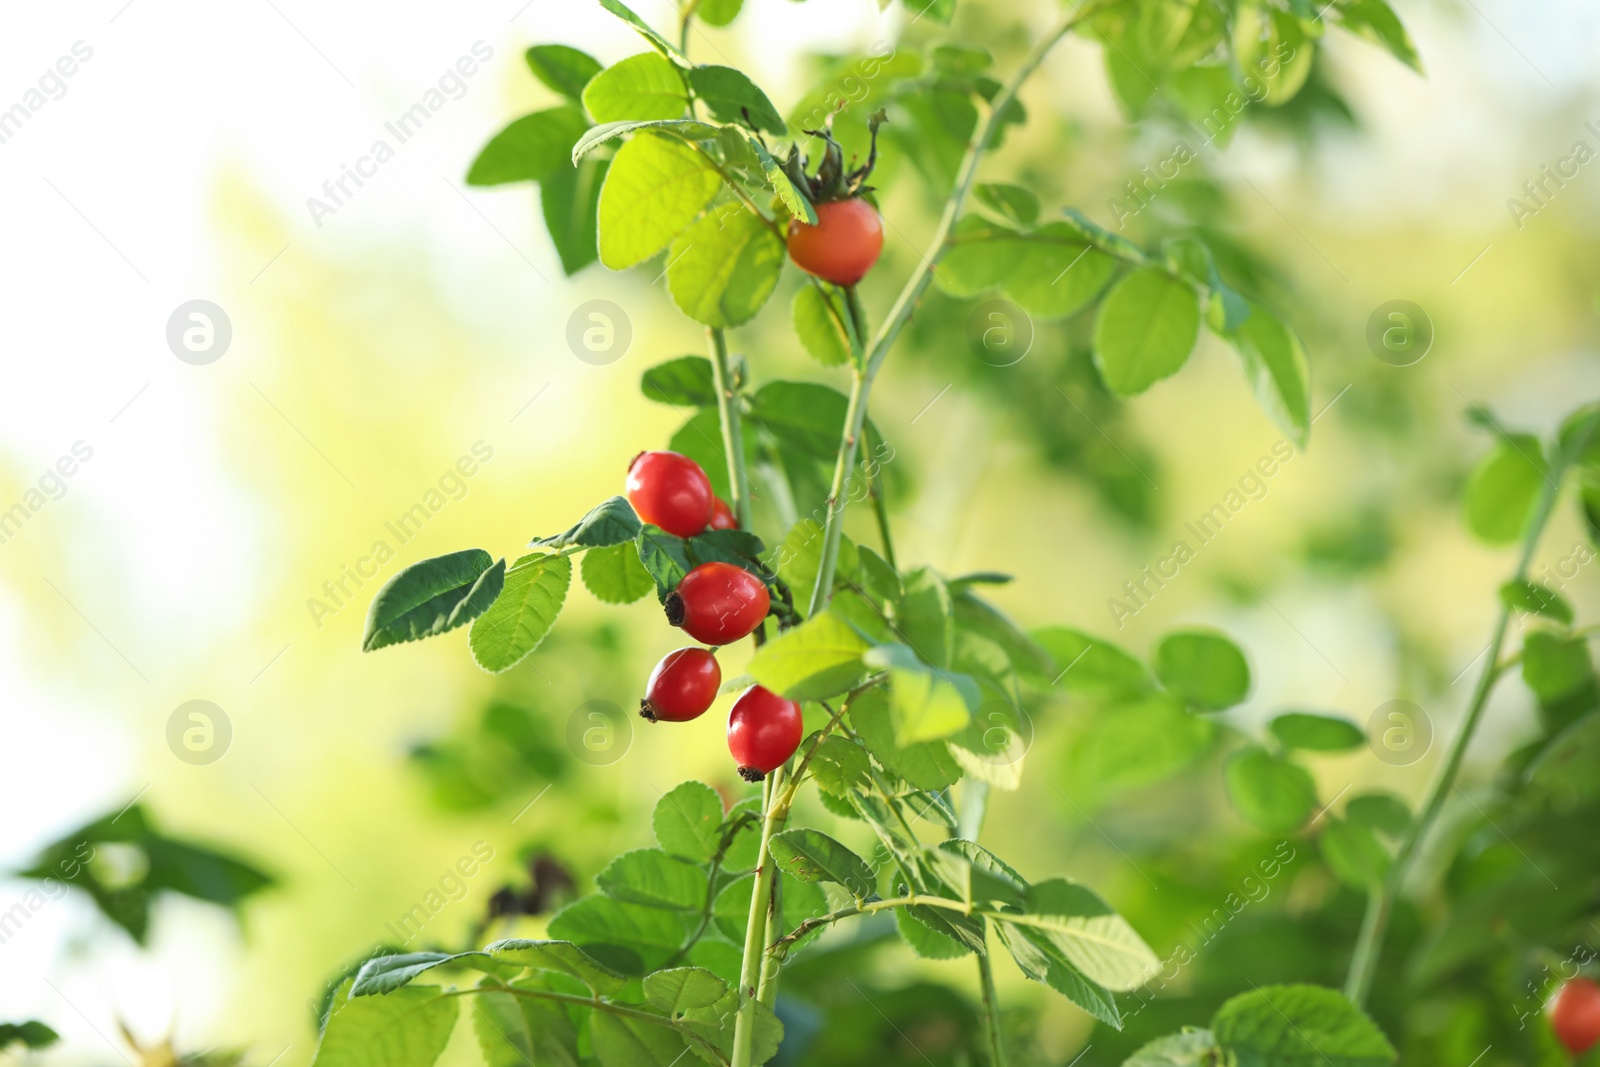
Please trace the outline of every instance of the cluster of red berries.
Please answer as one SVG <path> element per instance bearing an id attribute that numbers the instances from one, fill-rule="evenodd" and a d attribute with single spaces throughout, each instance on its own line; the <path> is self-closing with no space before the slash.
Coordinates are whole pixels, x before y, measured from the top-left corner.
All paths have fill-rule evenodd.
<path id="1" fill-rule="evenodd" d="M 677 649 L 663 658 L 650 675 L 639 714 L 649 721 L 685 722 L 697 718 L 712 705 L 721 685 L 721 671 L 713 647 L 733 643 L 755 632 L 770 611 L 770 596 L 764 583 L 748 570 L 731 563 L 713 561 L 698 565 L 684 576 L 663 603 L 669 623 L 710 648 L 692 647 Z M 692 459 L 670 450 L 640 453 L 629 466 L 625 494 L 641 520 L 679 537 L 692 537 L 709 529 L 736 529 L 738 525 L 728 505 L 715 496 L 704 470 Z M 733 705 L 727 729 L 728 744 L 742 777 L 755 782 L 787 761 L 801 742 L 802 723 L 799 705 L 757 685 L 746 690 Z"/>
<path id="2" fill-rule="evenodd" d="M 1560 1042 L 1575 1056 L 1581 1055 L 1600 1042 L 1600 984 L 1586 977 L 1579 976 L 1566 982 L 1551 1003 L 1550 1016 L 1553 1029 Z"/>

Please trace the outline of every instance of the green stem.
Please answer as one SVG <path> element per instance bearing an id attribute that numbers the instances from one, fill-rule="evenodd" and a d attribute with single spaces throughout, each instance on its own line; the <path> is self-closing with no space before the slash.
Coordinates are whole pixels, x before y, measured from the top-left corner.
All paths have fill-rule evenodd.
<path id="1" fill-rule="evenodd" d="M 603 1011 L 620 1016 L 646 1021 L 673 1030 L 680 1030 L 678 1024 L 665 1016 L 609 1001 L 597 996 L 593 997 L 505 985 L 490 985 L 447 991 L 440 994 L 451 997 L 482 993 L 504 993 L 518 996 L 555 1001 Z"/>
<path id="2" fill-rule="evenodd" d="M 1500 655 L 1510 620 L 1511 608 L 1503 604 L 1497 617 L 1484 666 L 1475 685 L 1464 720 L 1428 790 L 1419 814 L 1401 842 L 1382 885 L 1369 894 L 1368 903 L 1347 976 L 1344 993 L 1358 1006 L 1364 1005 L 1376 972 L 1389 918 L 1408 872 L 1431 827 L 1437 819 L 1460 772 L 1470 740 L 1480 722 L 1494 686 L 1503 673 Z M 1546 483 L 1526 533 L 1512 581 L 1525 581 L 1534 551 L 1552 514 L 1566 469 L 1583 450 L 1600 419 L 1593 419 L 1561 449 L 1546 476 Z"/>
<path id="3" fill-rule="evenodd" d="M 1101 0 L 1087 3 L 1059 21 L 1029 52 L 1016 71 L 991 101 L 986 116 L 969 145 L 929 246 L 867 349 L 855 373 L 830 494 L 821 561 L 808 615 L 814 615 L 829 602 L 836 567 L 846 500 L 844 494 L 846 478 L 853 465 L 872 385 L 889 351 L 925 291 L 976 178 L 979 165 L 999 129 L 1003 115 L 1014 100 L 1023 82 L 1038 68 L 1055 44 L 1082 21 L 1127 0 Z"/>
<path id="4" fill-rule="evenodd" d="M 990 1067 L 1007 1067 L 1008 1063 L 999 1016 L 999 1003 L 995 986 L 991 958 L 987 950 L 987 925 L 985 931 L 986 951 L 976 954 L 982 994 L 982 1002 L 990 1052 Z"/>
<path id="5" fill-rule="evenodd" d="M 969 903 L 936 896 L 911 895 L 896 898 L 876 900 L 848 906 L 824 915 L 805 920 L 790 933 L 774 941 L 767 949 L 768 954 L 781 960 L 792 944 L 815 929 L 851 917 L 870 914 L 899 907 L 916 906 L 927 906 L 962 912 L 966 914 L 981 914 L 981 910 L 975 908 Z"/>
<path id="6" fill-rule="evenodd" d="M 714 386 L 717 394 L 718 411 L 727 463 L 731 499 L 729 503 L 739 527 L 747 531 L 752 529 L 749 483 L 745 462 L 739 394 L 730 374 L 725 332 L 714 327 L 708 330 Z"/>
<path id="7" fill-rule="evenodd" d="M 763 819 L 756 874 L 747 921 L 741 965 L 739 994 L 740 1003 L 735 1022 L 732 1067 L 751 1067 L 756 1007 L 769 973 L 763 964 L 769 917 L 769 908 L 776 871 L 770 855 L 770 841 L 782 824 L 782 813 L 776 804 L 782 769 L 769 776 L 763 791 Z"/>
<path id="8" fill-rule="evenodd" d="M 680 12 L 680 38 L 679 51 L 687 55 L 688 50 L 688 43 L 691 21 L 693 16 L 700 4 L 701 0 L 685 0 Z"/>

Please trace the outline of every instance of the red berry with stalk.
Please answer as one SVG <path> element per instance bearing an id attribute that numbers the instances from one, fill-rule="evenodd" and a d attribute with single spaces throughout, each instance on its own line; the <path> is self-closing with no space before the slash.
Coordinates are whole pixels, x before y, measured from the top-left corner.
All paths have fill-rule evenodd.
<path id="1" fill-rule="evenodd" d="M 876 210 L 862 195 L 871 189 L 865 183 L 875 164 L 877 128 L 886 118 L 881 110 L 868 119 L 873 142 L 865 165 L 846 172 L 842 151 L 828 130 L 806 130 L 808 134 L 825 140 L 824 156 L 814 176 L 806 173 L 806 159 L 795 147 L 784 164 L 786 174 L 814 206 L 817 222 L 814 226 L 799 219 L 790 220 L 786 244 L 792 262 L 808 273 L 839 286 L 855 286 L 875 264 L 883 247 L 883 224 Z"/>
<path id="2" fill-rule="evenodd" d="M 738 765 L 738 773 L 747 781 L 756 782 L 785 763 L 796 751 L 802 738 L 802 717 L 799 705 L 757 685 L 747 690 L 735 703 L 730 713 L 727 732 L 729 750 Z"/>
<path id="3" fill-rule="evenodd" d="M 1550 1007 L 1551 1025 L 1558 1039 L 1574 1055 L 1581 1055 L 1600 1042 L 1600 984 L 1586 977 L 1579 976 L 1567 981 L 1557 993 Z"/>
<path id="4" fill-rule="evenodd" d="M 714 496 L 710 482 L 702 468 L 689 457 L 670 451 L 640 452 L 629 465 L 625 487 L 626 497 L 642 521 L 653 524 L 679 537 L 690 537 L 703 532 L 712 521 Z"/>
<path id="5" fill-rule="evenodd" d="M 770 607 L 770 596 L 762 580 L 743 568 L 726 562 L 712 561 L 698 566 L 688 573 L 663 603 L 669 624 L 680 628 L 697 641 L 712 646 L 729 644 L 751 634 L 767 615 Z"/>
<path id="6" fill-rule="evenodd" d="M 640 702 L 640 716 L 649 721 L 685 722 L 693 720 L 705 712 L 715 700 L 721 683 L 721 670 L 715 655 L 706 649 L 690 647 L 669 652 L 654 668 L 647 683 L 645 696 Z"/>

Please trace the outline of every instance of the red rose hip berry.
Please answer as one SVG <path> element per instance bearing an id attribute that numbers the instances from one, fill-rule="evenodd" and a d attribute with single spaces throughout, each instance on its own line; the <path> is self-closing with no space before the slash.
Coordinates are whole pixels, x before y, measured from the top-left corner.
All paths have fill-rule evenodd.
<path id="1" fill-rule="evenodd" d="M 747 690 L 735 703 L 730 714 L 727 732 L 729 750 L 738 765 L 739 774 L 747 781 L 756 782 L 779 767 L 793 755 L 802 738 L 802 720 L 800 706 L 758 685 Z"/>
<path id="2" fill-rule="evenodd" d="M 738 529 L 738 523 L 730 506 L 720 498 L 713 497 L 713 514 L 709 524 L 711 529 L 718 530 Z"/>
<path id="3" fill-rule="evenodd" d="M 653 524 L 679 537 L 689 537 L 703 532 L 712 520 L 714 496 L 709 480 L 700 466 L 689 457 L 670 451 L 641 452 L 631 463 L 626 478 L 626 497 L 642 521 Z"/>
<path id="4" fill-rule="evenodd" d="M 815 226 L 791 219 L 787 240 L 788 253 L 795 264 L 808 273 L 838 285 L 855 285 L 877 261 L 883 245 L 883 232 L 881 219 L 871 205 L 859 196 L 847 199 L 827 201 L 814 205 L 819 223 Z"/>
<path id="5" fill-rule="evenodd" d="M 1552 1027 L 1558 1039 L 1573 1055 L 1580 1055 L 1600 1042 L 1600 985 L 1587 977 L 1577 977 L 1564 984 L 1552 1002 L 1550 1013 Z"/>
<path id="6" fill-rule="evenodd" d="M 702 648 L 690 647 L 670 652 L 654 668 L 647 683 L 645 696 L 640 702 L 640 716 L 649 721 L 687 722 L 694 719 L 705 712 L 714 701 L 721 683 L 720 665 L 712 653 Z"/>
<path id="7" fill-rule="evenodd" d="M 764 583 L 749 571 L 732 564 L 714 561 L 699 565 L 688 573 L 666 599 L 664 606 L 669 623 L 682 629 L 695 640 L 708 645 L 726 645 L 749 635 L 759 626 L 770 610 L 770 598 Z"/>

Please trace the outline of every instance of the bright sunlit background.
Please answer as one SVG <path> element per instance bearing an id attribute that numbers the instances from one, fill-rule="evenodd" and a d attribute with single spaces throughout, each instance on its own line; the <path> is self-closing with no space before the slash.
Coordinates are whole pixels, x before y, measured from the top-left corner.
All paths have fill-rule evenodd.
<path id="1" fill-rule="evenodd" d="M 433 919 L 443 941 L 460 942 L 532 844 L 563 856 L 584 886 L 607 855 L 647 841 L 649 807 L 662 790 L 691 775 L 734 788 L 717 713 L 502 807 L 453 815 L 433 805 L 406 752 L 455 729 L 503 685 L 472 665 L 464 634 L 362 656 L 365 605 L 398 566 L 461 547 L 508 553 L 619 490 L 628 457 L 666 442 L 682 416 L 639 395 L 641 370 L 704 345 L 647 268 L 564 278 L 528 185 L 467 189 L 465 167 L 495 130 L 549 99 L 520 58 L 532 42 L 572 42 L 608 62 L 641 49 L 633 32 L 583 0 L 317 5 L 298 0 L 97 0 L 0 10 L 0 115 L 43 85 L 47 99 L 0 142 L 0 514 L 37 489 L 46 499 L 0 546 L 0 869 L 18 870 L 48 841 L 137 799 L 163 828 L 246 857 L 278 878 L 241 916 L 167 897 L 141 950 L 75 893 L 47 903 L 0 943 L 0 1019 L 44 1018 L 66 1038 L 49 1059 L 110 1065 L 125 1053 L 116 1021 L 147 1042 L 252 1048 L 252 1063 L 307 1064 L 315 1038 L 309 1001 L 480 841 L 494 854 L 465 897 Z M 1224 348 L 1209 341 L 1182 374 L 1126 405 L 1117 427 L 1150 456 L 1151 514 L 1132 525 L 1031 445 L 1029 424 L 950 366 L 967 355 L 896 352 L 874 397 L 874 416 L 908 465 L 900 556 L 944 571 L 1004 570 L 1020 580 L 994 595 L 1023 624 L 1073 624 L 1140 651 L 1174 622 L 1219 625 L 1249 650 L 1258 684 L 1234 720 L 1254 724 L 1282 706 L 1341 711 L 1360 722 L 1396 695 L 1420 701 L 1446 733 L 1467 696 L 1454 681 L 1481 650 L 1508 557 L 1467 539 L 1451 494 L 1486 440 L 1461 415 L 1480 402 L 1511 426 L 1547 433 L 1571 406 L 1598 393 L 1600 161 L 1590 162 L 1519 226 L 1506 202 L 1581 143 L 1600 151 L 1600 10 L 1587 3 L 1400 2 L 1428 73 L 1423 79 L 1356 39 L 1329 34 L 1330 77 L 1351 101 L 1359 128 L 1327 127 L 1311 146 L 1253 126 L 1200 163 L 1232 190 L 1233 212 L 1221 225 L 1286 269 L 1313 366 L 1313 438 L 1198 558 L 1120 629 L 1107 605 L 1279 441 Z M 1112 225 L 1107 199 L 1131 173 L 1170 151 L 1169 133 L 1125 129 L 1091 44 L 1071 39 L 1023 94 L 1037 117 L 992 163 L 1048 169 L 1089 217 Z M 738 62 L 787 110 L 808 87 L 811 53 L 847 53 L 898 39 L 907 17 L 866 0 L 751 0 L 734 28 L 695 34 L 695 58 Z M 583 699 L 626 700 L 671 641 L 648 605 L 608 609 L 574 586 L 560 642 L 536 653 L 519 683 L 558 737 Z M 1069 871 L 1116 899 L 1139 879 L 1059 794 L 1061 723 L 1041 722 L 1024 792 L 996 797 L 988 832 L 1033 874 Z M 466 56 L 478 62 L 421 130 L 330 212 L 308 207 Z M 877 316 L 919 254 L 934 219 L 922 187 L 904 183 L 885 202 L 890 245 L 865 297 Z M 1365 347 L 1368 315 L 1394 298 L 1424 307 L 1438 335 L 1416 367 L 1385 367 Z M 579 361 L 564 341 L 572 308 L 598 296 L 625 307 L 634 333 L 625 358 L 604 367 Z M 828 377 L 786 338 L 787 286 L 755 327 L 734 336 L 759 376 Z M 196 698 L 221 707 L 233 733 L 224 758 L 200 767 L 176 759 L 166 738 L 173 709 Z M 224 309 L 232 341 L 213 364 L 180 362 L 167 343 L 168 318 L 193 299 Z M 1325 796 L 1350 781 L 1418 794 L 1431 763 L 1396 769 L 1354 755 L 1319 762 Z M 1381 558 L 1365 568 L 1318 566 L 1308 544 L 1353 538 L 1362 516 L 1378 526 Z M 1480 745 L 1502 751 L 1532 713 L 1519 683 L 1498 695 Z M 958 26 L 1046 25 L 1049 3 L 1006 3 L 967 12 Z M 1047 1048 L 1066 1053 L 1087 1021 L 1054 1000 L 1043 1023 Z M 1534 572 L 1570 556 L 1583 531 L 1564 512 L 1537 557 Z M 448 501 L 404 544 L 386 526 L 435 489 Z M 585 677 L 587 645 L 610 640 L 628 650 L 622 676 Z M 380 540 L 395 551 L 372 578 L 348 577 Z M 1564 586 L 1581 611 L 1600 606 L 1593 574 Z M 24 899 L 31 883 L 0 880 L 0 914 Z M 1000 978 L 1009 995 L 1043 998 L 1007 965 Z M 668 24 L 668 0 L 639 0 L 644 17 Z M 990 42 L 1004 67 L 1021 51 L 1015 37 Z M 71 77 L 39 81 L 63 56 L 77 59 Z M 477 449 L 472 477 L 445 476 Z M 46 473 L 76 453 L 69 479 Z"/>

